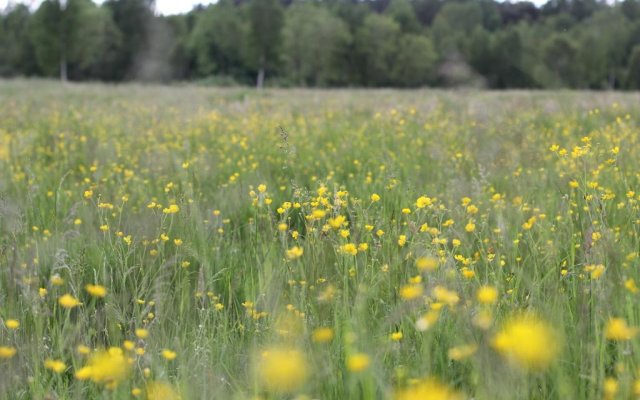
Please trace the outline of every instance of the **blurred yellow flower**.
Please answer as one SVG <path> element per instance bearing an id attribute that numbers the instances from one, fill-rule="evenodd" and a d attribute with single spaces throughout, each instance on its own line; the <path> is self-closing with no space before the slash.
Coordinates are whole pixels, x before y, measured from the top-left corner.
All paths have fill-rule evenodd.
<path id="1" fill-rule="evenodd" d="M 433 295 L 438 302 L 444 303 L 452 307 L 456 305 L 459 301 L 459 295 L 454 291 L 449 290 L 441 286 L 436 286 L 433 290 Z"/>
<path id="2" fill-rule="evenodd" d="M 86 284 L 85 289 L 91 296 L 96 297 L 102 298 L 106 296 L 107 292 L 106 288 L 100 285 Z"/>
<path id="3" fill-rule="evenodd" d="M 405 300 L 413 300 L 418 298 L 423 295 L 423 286 L 420 284 L 412 284 L 406 285 L 401 287 L 399 293 L 401 298 Z"/>
<path id="4" fill-rule="evenodd" d="M 177 356 L 176 352 L 173 351 L 169 349 L 163 349 L 161 353 L 162 357 L 169 361 L 174 360 Z"/>
<path id="5" fill-rule="evenodd" d="M 58 299 L 58 303 L 63 307 L 69 309 L 75 308 L 81 304 L 81 302 L 71 295 L 69 294 L 65 294 Z"/>
<path id="6" fill-rule="evenodd" d="M 397 391 L 392 399 L 396 400 L 463 400 L 464 398 L 461 394 L 452 389 L 433 378 L 429 378 L 418 383 L 403 389 Z"/>
<path id="7" fill-rule="evenodd" d="M 14 357 L 17 352 L 16 348 L 7 346 L 0 346 L 0 359 L 8 359 Z"/>
<path id="8" fill-rule="evenodd" d="M 303 248 L 298 246 L 294 246 L 286 251 L 286 255 L 289 260 L 293 260 L 298 258 L 302 256 L 304 252 Z"/>
<path id="9" fill-rule="evenodd" d="M 469 345 L 464 345 L 453 347 L 448 350 L 448 357 L 453 360 L 458 361 L 469 357 L 473 355 L 478 349 L 477 345 L 473 344 L 467 344 Z"/>
<path id="10" fill-rule="evenodd" d="M 389 335 L 390 340 L 394 341 L 398 341 L 402 340 L 403 336 L 403 333 L 400 331 L 396 332 L 394 332 Z"/>
<path id="11" fill-rule="evenodd" d="M 610 318 L 605 327 L 605 338 L 609 340 L 618 341 L 624 341 L 632 339 L 638 332 L 638 328 L 633 327 L 629 327 L 627 323 L 624 319 L 620 318 Z"/>
<path id="12" fill-rule="evenodd" d="M 178 391 L 171 385 L 165 382 L 157 381 L 153 381 L 148 383 L 146 387 L 146 400 L 181 400 L 181 397 Z"/>
<path id="13" fill-rule="evenodd" d="M 147 329 L 141 328 L 139 328 L 135 330 L 135 334 L 138 338 L 142 339 L 146 339 L 148 337 L 149 333 Z"/>
<path id="14" fill-rule="evenodd" d="M 328 327 L 321 327 L 319 328 L 318 328 L 313 331 L 312 338 L 313 342 L 320 343 L 324 343 L 328 342 L 332 340 L 334 336 L 334 331 L 332 328 Z"/>
<path id="15" fill-rule="evenodd" d="M 347 369 L 352 372 L 358 373 L 364 371 L 370 367 L 371 361 L 370 357 L 364 353 L 356 353 L 347 357 L 346 362 Z"/>
<path id="16" fill-rule="evenodd" d="M 524 314 L 510 319 L 502 328 L 502 329 L 493 339 L 493 347 L 504 357 L 509 361 L 525 369 L 539 371 L 546 369 L 559 355 L 561 348 L 560 340 L 556 332 L 546 322 L 531 314 Z"/>
<path id="17" fill-rule="evenodd" d="M 59 360 L 51 359 L 47 359 L 44 363 L 45 368 L 50 370 L 56 373 L 61 373 L 66 369 L 66 365 L 63 361 Z"/>
<path id="18" fill-rule="evenodd" d="M 122 349 L 115 347 L 105 350 L 97 351 L 91 355 L 86 365 L 75 373 L 75 377 L 80 380 L 85 380 L 89 379 L 98 384 L 106 384 L 113 387 L 123 380 L 127 378 L 130 372 L 131 368 L 122 350 Z"/>
<path id="19" fill-rule="evenodd" d="M 163 209 L 163 213 L 168 214 L 175 214 L 179 212 L 180 211 L 180 207 L 179 206 L 175 204 L 172 204 L 168 207 Z"/>
<path id="20" fill-rule="evenodd" d="M 289 393 L 294 392 L 303 386 L 308 378 L 309 368 L 305 356 L 298 350 L 290 348 L 280 347 L 274 347 L 263 350 L 256 360 L 256 368 L 259 380 L 264 388 L 270 392 L 281 393 Z"/>
<path id="21" fill-rule="evenodd" d="M 5 324 L 8 329 L 10 329 L 14 330 L 19 328 L 20 324 L 21 323 L 17 320 L 13 319 L 9 319 L 5 321 Z"/>
<path id="22" fill-rule="evenodd" d="M 495 304 L 498 298 L 498 291 L 495 287 L 489 286 L 483 286 L 478 289 L 476 295 L 477 301 L 483 304 Z"/>
<path id="23" fill-rule="evenodd" d="M 416 260 L 415 264 L 419 271 L 427 271 L 431 272 L 437 269 L 439 263 L 437 258 L 432 257 L 421 257 L 417 259 Z"/>

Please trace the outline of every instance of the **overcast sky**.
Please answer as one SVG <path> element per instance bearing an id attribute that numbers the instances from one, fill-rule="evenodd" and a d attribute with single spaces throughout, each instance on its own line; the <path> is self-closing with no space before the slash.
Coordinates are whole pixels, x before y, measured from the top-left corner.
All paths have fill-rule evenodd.
<path id="1" fill-rule="evenodd" d="M 168 15 L 182 13 L 190 11 L 196 4 L 208 4 L 213 3 L 216 1 L 206 0 L 156 0 L 156 9 L 160 14 Z M 9 3 L 18 3 L 18 2 L 30 4 L 34 7 L 41 2 L 38 0 L 0 0 L 0 9 L 4 9 Z M 529 0 L 539 5 L 544 3 L 548 0 Z M 98 4 L 103 1 L 97 0 Z"/>

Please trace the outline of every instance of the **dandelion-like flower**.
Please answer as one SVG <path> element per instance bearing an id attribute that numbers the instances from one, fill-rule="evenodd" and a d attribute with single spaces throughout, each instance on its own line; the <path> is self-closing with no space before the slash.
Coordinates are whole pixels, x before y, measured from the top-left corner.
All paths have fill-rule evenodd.
<path id="1" fill-rule="evenodd" d="M 498 352 L 510 362 L 524 368 L 522 369 L 540 371 L 546 369 L 557 357 L 560 353 L 561 345 L 558 335 L 547 323 L 535 316 L 530 314 L 524 314 L 511 319 L 505 324 L 500 332 L 494 337 L 493 346 Z"/>
<path id="2" fill-rule="evenodd" d="M 272 392 L 281 393 L 289 393 L 294 392 L 303 386 L 308 377 L 308 365 L 303 353 L 295 349 L 280 347 L 273 347 L 265 350 L 257 357 L 256 362 L 257 373 L 260 381 L 265 389 Z"/>

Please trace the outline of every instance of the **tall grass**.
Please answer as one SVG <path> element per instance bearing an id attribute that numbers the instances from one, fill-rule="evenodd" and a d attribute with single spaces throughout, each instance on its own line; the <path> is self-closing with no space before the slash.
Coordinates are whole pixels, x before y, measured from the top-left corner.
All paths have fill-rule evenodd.
<path id="1" fill-rule="evenodd" d="M 640 394 L 638 363 L 638 235 L 640 190 L 638 170 L 640 97 L 634 94 L 547 92 L 314 91 L 278 90 L 257 93 L 236 89 L 78 85 L 17 81 L 0 84 L 0 398 L 147 398 L 222 399 L 264 398 L 363 399 L 385 398 L 564 399 L 632 398 Z M 66 293 L 81 302 L 78 306 L 59 302 Z M 105 296 L 86 290 L 89 283 L 107 291 Z"/>

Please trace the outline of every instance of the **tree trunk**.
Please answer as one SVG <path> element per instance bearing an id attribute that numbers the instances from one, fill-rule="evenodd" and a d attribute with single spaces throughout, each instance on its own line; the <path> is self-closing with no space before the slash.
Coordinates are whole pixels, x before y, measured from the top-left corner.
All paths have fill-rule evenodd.
<path id="1" fill-rule="evenodd" d="M 256 88 L 258 89 L 262 89 L 264 85 L 265 69 L 265 58 L 263 54 L 260 58 L 260 65 L 257 78 Z"/>
<path id="2" fill-rule="evenodd" d="M 67 63 L 65 57 L 63 56 L 60 61 L 60 79 L 63 83 L 67 82 L 68 78 L 67 73 Z"/>

